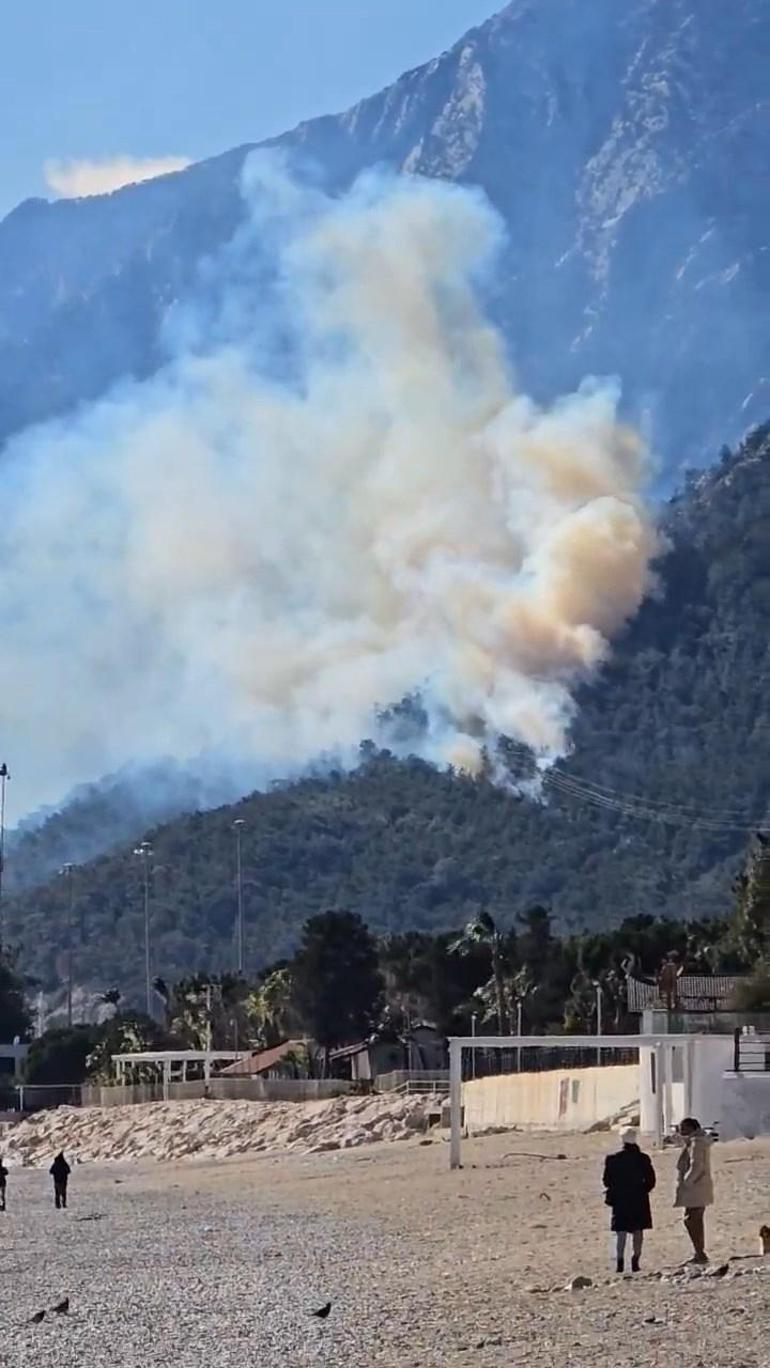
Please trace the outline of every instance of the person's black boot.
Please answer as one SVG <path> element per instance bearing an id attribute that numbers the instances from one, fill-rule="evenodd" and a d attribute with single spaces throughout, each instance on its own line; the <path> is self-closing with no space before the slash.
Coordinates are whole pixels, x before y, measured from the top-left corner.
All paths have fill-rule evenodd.
<path id="1" fill-rule="evenodd" d="M 634 1273 L 638 1273 L 640 1270 L 640 1260 L 639 1256 L 632 1256 L 631 1271 Z"/>
<path id="2" fill-rule="evenodd" d="M 618 1258 L 616 1265 L 616 1270 L 618 1274 L 623 1274 L 625 1265 L 624 1264 L 624 1258 Z"/>

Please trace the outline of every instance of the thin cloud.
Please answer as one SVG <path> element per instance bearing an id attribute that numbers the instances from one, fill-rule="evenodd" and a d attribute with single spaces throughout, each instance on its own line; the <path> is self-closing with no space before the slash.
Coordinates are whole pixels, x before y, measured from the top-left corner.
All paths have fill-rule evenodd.
<path id="1" fill-rule="evenodd" d="M 49 160 L 44 165 L 44 175 L 47 186 L 58 195 L 65 198 L 82 197 L 108 193 L 128 184 L 136 183 L 181 170 L 190 165 L 190 158 L 175 156 L 168 156 L 153 158 L 137 158 L 129 156 L 119 156 L 98 161 L 86 160 L 73 160 L 67 161 Z"/>

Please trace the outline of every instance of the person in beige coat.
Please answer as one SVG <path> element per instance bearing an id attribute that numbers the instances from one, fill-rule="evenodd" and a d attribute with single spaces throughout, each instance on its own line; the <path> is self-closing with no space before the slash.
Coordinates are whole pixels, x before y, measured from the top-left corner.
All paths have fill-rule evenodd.
<path id="1" fill-rule="evenodd" d="M 714 1196 L 710 1150 L 713 1141 L 711 1136 L 705 1133 L 696 1118 L 686 1118 L 680 1123 L 679 1132 L 685 1142 L 677 1162 L 677 1183 L 674 1207 L 684 1208 L 684 1224 L 693 1246 L 694 1253 L 691 1262 L 698 1265 L 707 1264 L 709 1260 L 705 1248 L 705 1208 L 713 1204 Z"/>

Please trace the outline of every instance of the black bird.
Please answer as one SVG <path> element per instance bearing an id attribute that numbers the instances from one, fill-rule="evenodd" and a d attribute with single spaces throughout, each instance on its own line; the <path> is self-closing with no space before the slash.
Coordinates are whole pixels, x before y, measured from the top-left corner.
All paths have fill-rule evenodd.
<path id="1" fill-rule="evenodd" d="M 328 1317 L 332 1306 L 332 1302 L 327 1302 L 324 1306 L 317 1310 L 315 1310 L 310 1313 L 313 1317 L 324 1320 Z"/>
<path id="2" fill-rule="evenodd" d="M 46 1314 L 45 1310 L 42 1310 L 35 1313 L 30 1319 L 30 1323 L 37 1325 L 41 1323 L 44 1319 Z"/>
<path id="3" fill-rule="evenodd" d="M 69 1297 L 65 1297 L 61 1302 L 57 1304 L 52 1308 L 55 1313 L 60 1315 L 65 1314 L 69 1311 L 70 1302 Z"/>

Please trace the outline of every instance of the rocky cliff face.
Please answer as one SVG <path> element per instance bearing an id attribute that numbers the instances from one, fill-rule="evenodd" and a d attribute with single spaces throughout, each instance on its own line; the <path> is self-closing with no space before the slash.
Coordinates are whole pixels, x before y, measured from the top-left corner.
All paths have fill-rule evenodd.
<path id="1" fill-rule="evenodd" d="M 770 117 L 762 55 L 770 49 L 770 4 L 761 0 L 514 0 L 500 14 L 462 38 L 450 51 L 341 115 L 309 121 L 277 141 L 321 165 L 329 183 L 343 185 L 371 164 L 481 184 L 505 217 L 511 236 L 494 301 L 524 385 L 540 397 L 575 383 L 588 371 L 621 375 L 633 415 L 647 423 L 672 465 L 694 459 L 765 415 L 770 399 L 770 345 L 763 319 L 770 267 L 766 238 Z M 99 394 L 123 374 L 150 374 L 164 359 L 159 329 L 168 304 L 191 288 L 199 261 L 229 237 L 240 218 L 238 179 L 247 146 L 178 174 L 101 197 L 74 202 L 27 201 L 0 224 L 0 436 Z"/>

